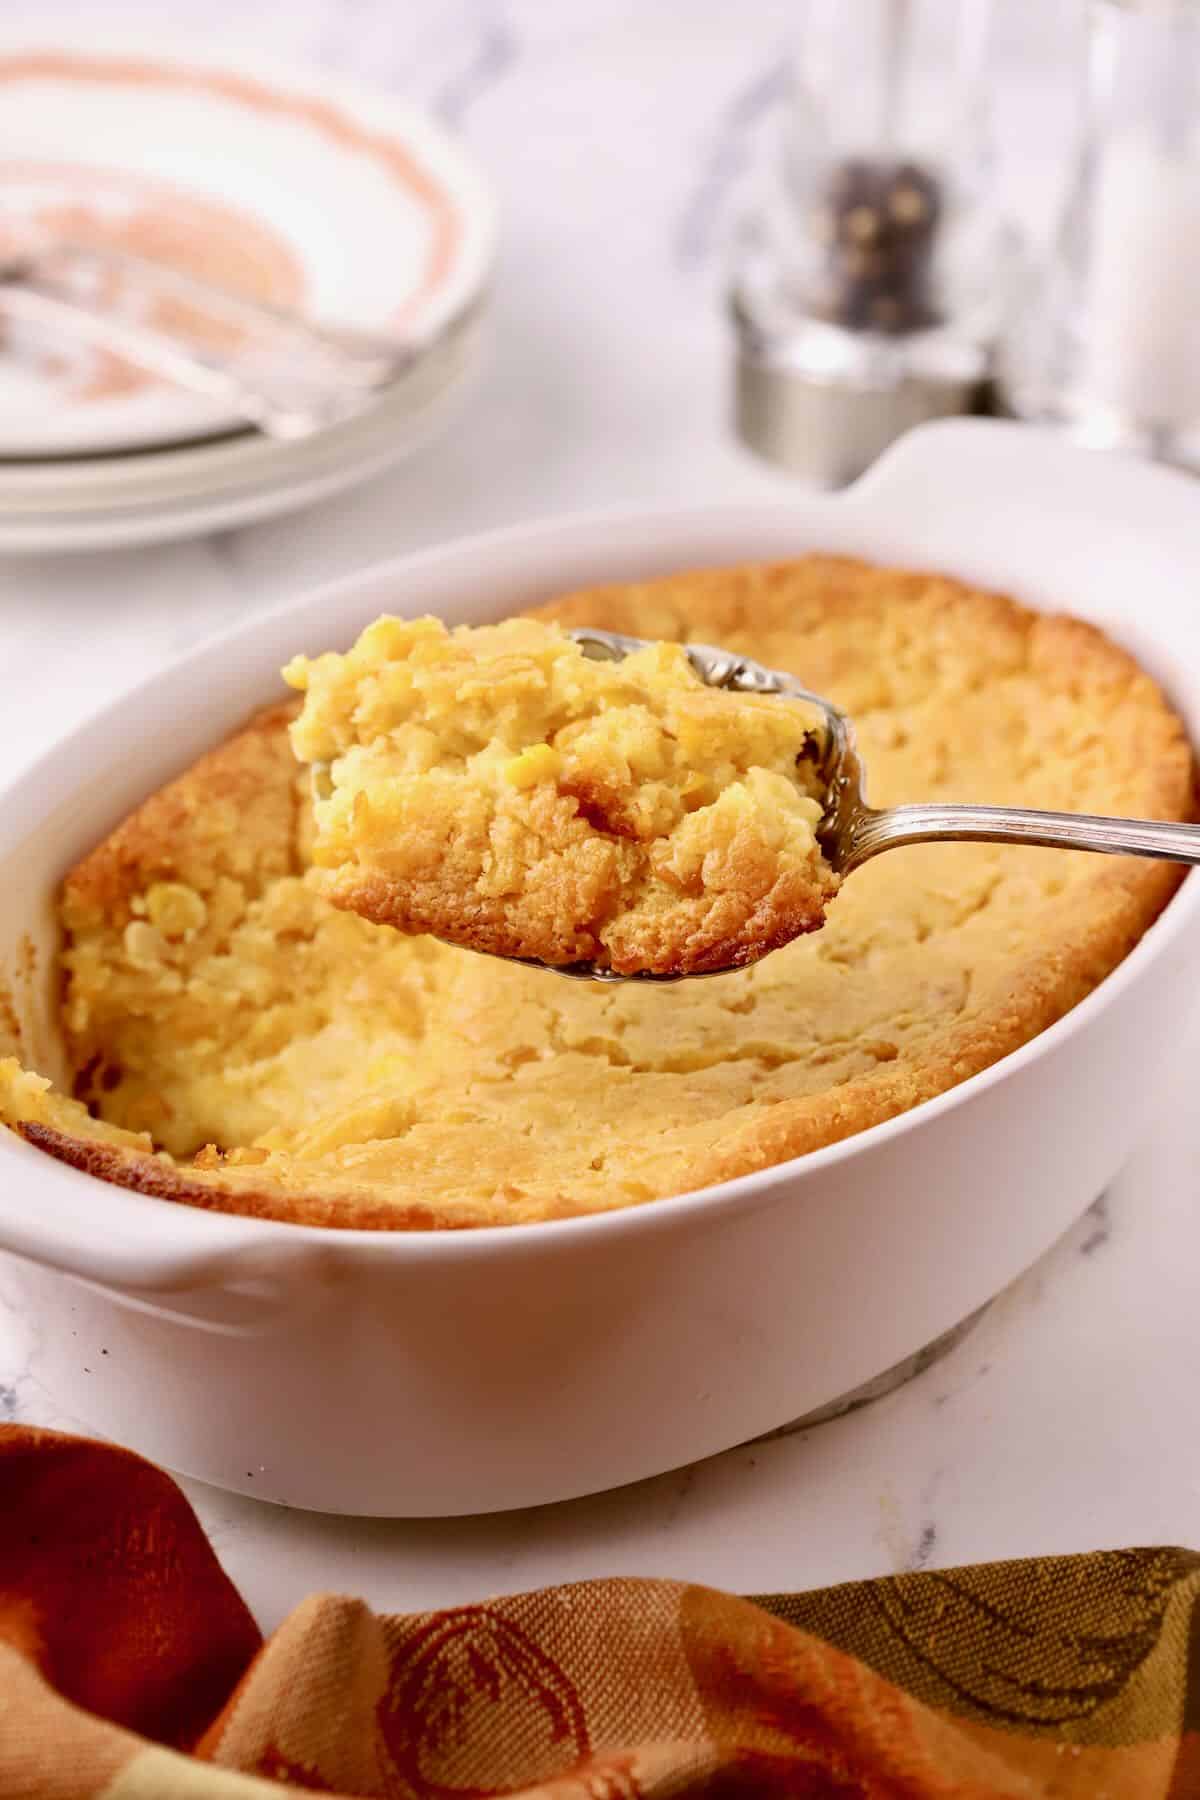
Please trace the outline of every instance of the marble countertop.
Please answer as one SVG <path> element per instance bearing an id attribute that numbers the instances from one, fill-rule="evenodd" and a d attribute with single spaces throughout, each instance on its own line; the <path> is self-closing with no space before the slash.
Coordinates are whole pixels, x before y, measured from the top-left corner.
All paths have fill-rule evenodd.
<path id="1" fill-rule="evenodd" d="M 299 517 L 162 549 L 0 561 L 0 731 L 10 772 L 41 751 L 66 726 L 204 636 L 301 588 L 384 555 L 497 523 L 610 503 L 787 495 L 788 483 L 741 452 L 726 429 L 728 344 L 717 301 L 725 225 L 760 122 L 777 89 L 792 8 L 783 0 L 690 0 L 686 42 L 669 0 L 566 0 L 552 9 L 528 0 L 426 0 L 399 10 L 380 0 L 244 0 L 236 28 L 259 46 L 370 77 L 425 102 L 464 134 L 499 190 L 505 231 L 491 358 L 454 424 L 411 464 Z M 1142 1150 L 1064 1241 L 989 1309 L 951 1352 L 899 1390 L 853 1413 L 606 1496 L 522 1513 L 457 1521 L 367 1522 L 293 1513 L 186 1483 L 225 1564 L 267 1626 L 314 1587 L 360 1592 L 381 1607 L 416 1608 L 606 1571 L 685 1576 L 745 1591 L 799 1587 L 887 1571 L 1040 1552 L 1200 1538 L 1200 1450 L 1187 1419 L 1200 1327 L 1194 1292 L 1200 1233 L 1194 1201 L 1200 1125 L 1182 1087 Z M 27 1370 L 24 1326 L 0 1275 L 0 1417 L 82 1429 L 57 1411 Z M 1035 81 L 1018 88 L 1031 128 L 1013 135 L 1020 155 L 1055 110 Z M 95 16 L 88 0 L 49 0 L 35 15 L 42 24 Z M 211 23 L 212 5 L 179 0 L 168 10 L 182 27 Z M 162 27 L 162 6 L 140 8 Z"/>

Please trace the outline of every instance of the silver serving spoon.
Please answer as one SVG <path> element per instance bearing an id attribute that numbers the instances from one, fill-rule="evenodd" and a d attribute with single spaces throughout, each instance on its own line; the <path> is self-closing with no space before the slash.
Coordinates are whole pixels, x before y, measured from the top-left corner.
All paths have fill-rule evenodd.
<path id="1" fill-rule="evenodd" d="M 825 859 L 843 877 L 883 851 L 917 843 L 940 841 L 984 841 L 1034 845 L 1145 857 L 1195 865 L 1200 864 L 1200 825 L 994 806 L 924 803 L 874 810 L 865 799 L 865 778 L 850 719 L 827 700 L 810 692 L 791 676 L 719 648 L 687 644 L 686 653 L 697 674 L 710 686 L 801 701 L 818 711 L 822 723 L 813 732 L 813 759 L 825 785 L 826 809 L 816 835 Z M 568 632 L 588 656 L 598 660 L 618 660 L 647 646 L 646 641 L 590 628 Z M 638 973 L 626 976 L 589 962 L 562 966 L 533 964 L 575 979 L 668 982 L 697 977 Z"/>

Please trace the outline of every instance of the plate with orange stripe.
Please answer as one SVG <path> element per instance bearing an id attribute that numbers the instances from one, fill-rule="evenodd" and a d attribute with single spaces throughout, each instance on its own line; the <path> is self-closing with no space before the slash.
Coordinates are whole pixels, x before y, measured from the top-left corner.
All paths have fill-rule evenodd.
<path id="1" fill-rule="evenodd" d="M 390 94 L 191 45 L 159 47 L 145 39 L 49 42 L 0 30 L 0 243 L 97 243 L 159 262 L 229 291 L 319 320 L 432 345 L 479 308 L 494 250 L 496 220 L 485 182 L 461 148 L 431 120 Z M 114 354 L 15 321 L 0 327 L 0 458 L 10 466 L 52 459 L 131 458 L 144 477 L 146 453 L 209 441 L 244 429 L 217 401 L 175 388 Z M 164 294 L 121 293 L 116 272 L 104 300 L 160 328 L 224 348 L 231 323 Z"/>

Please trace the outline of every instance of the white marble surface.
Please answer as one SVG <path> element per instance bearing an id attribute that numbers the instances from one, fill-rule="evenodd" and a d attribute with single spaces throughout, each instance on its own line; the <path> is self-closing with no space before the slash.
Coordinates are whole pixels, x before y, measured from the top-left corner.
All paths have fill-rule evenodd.
<path id="1" fill-rule="evenodd" d="M 505 243 L 491 361 L 455 426 L 415 463 L 300 518 L 161 550 L 0 562 L 0 732 L 7 767 L 23 765 L 70 722 L 202 636 L 311 582 L 401 549 L 497 522 L 618 501 L 787 493 L 786 483 L 746 458 L 724 431 L 726 339 L 715 300 L 723 227 L 763 109 L 771 101 L 793 11 L 787 0 L 689 0 L 685 32 L 677 0 L 459 0 L 395 7 L 382 0 L 242 0 L 236 31 L 256 44 L 366 75 L 426 101 L 460 129 L 488 168 L 504 206 Z M 1200 1538 L 1200 1452 L 1189 1415 L 1200 1320 L 1194 1296 L 1200 1237 L 1194 1202 L 1200 1143 L 1186 1088 L 1165 1102 L 1158 1134 L 1065 1241 L 997 1303 L 949 1356 L 900 1391 L 857 1413 L 610 1496 L 493 1519 L 372 1524 L 290 1513 L 188 1484 L 223 1559 L 266 1624 L 315 1586 L 361 1592 L 381 1606 L 416 1607 L 601 1572 L 680 1574 L 745 1590 L 807 1585 L 894 1569 L 1109 1544 Z M 0 1416 L 70 1426 L 25 1371 L 22 1320 L 6 1307 L 0 1280 Z M 1059 112 L 1052 89 L 1022 75 L 1001 98 L 1021 115 L 1011 177 L 1031 193 Z M 1005 15 L 1014 59 L 1048 24 L 1033 3 Z M 72 19 L 96 20 L 89 0 L 37 8 L 69 35 Z M 166 9 L 182 26 L 211 24 L 212 4 L 181 0 Z M 162 4 L 139 9 L 162 27 Z"/>

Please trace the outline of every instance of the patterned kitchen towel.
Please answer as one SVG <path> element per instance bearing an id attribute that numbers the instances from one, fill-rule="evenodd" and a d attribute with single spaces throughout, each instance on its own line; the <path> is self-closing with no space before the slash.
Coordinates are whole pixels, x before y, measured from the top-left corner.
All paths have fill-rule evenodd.
<path id="1" fill-rule="evenodd" d="M 80 1439 L 10 1426 L 0 1430 L 0 1800 L 266 1800 L 280 1785 L 334 1795 L 458 1797 L 516 1793 L 537 1800 L 630 1800 L 634 1796 L 801 1796 L 848 1800 L 1029 1800 L 1035 1796 L 1177 1800 L 1200 1793 L 1200 1555 L 1173 1549 L 1136 1550 L 923 1573 L 753 1601 L 675 1582 L 612 1578 L 417 1616 L 375 1616 L 363 1602 L 325 1594 L 306 1600 L 265 1644 L 174 1482 L 132 1453 Z"/>

